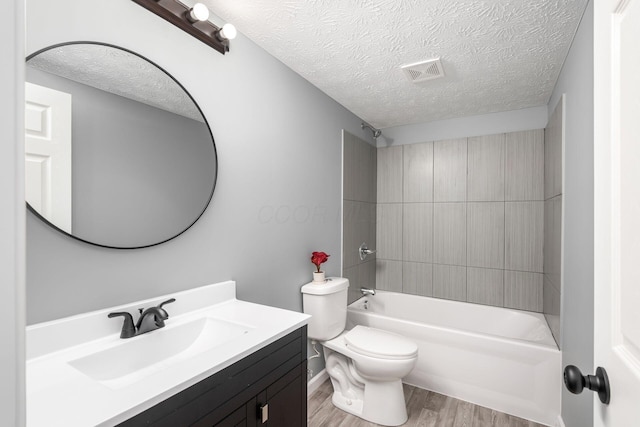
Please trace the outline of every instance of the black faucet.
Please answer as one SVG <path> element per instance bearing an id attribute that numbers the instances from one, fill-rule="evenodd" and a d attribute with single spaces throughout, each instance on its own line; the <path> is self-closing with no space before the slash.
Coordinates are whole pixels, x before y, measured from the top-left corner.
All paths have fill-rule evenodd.
<path id="1" fill-rule="evenodd" d="M 171 303 L 176 301 L 174 297 L 154 307 L 151 307 L 145 310 L 139 308 L 140 316 L 136 324 L 133 323 L 133 318 L 129 312 L 116 312 L 107 314 L 109 318 L 123 316 L 124 320 L 120 338 L 129 338 L 149 332 L 153 330 L 161 328 L 165 326 L 164 322 L 169 316 L 167 312 L 162 308 L 165 304 Z"/>

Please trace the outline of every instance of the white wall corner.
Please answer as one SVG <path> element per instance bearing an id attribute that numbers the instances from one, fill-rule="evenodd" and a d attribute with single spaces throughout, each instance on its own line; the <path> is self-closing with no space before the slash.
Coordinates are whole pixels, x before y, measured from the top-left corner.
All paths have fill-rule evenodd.
<path id="1" fill-rule="evenodd" d="M 328 372 L 324 369 L 321 371 L 308 381 L 307 388 L 307 395 L 308 397 L 312 395 L 325 381 L 329 379 Z"/>
<path id="2" fill-rule="evenodd" d="M 4 94 L 0 100 L 0 190 L 0 222 L 3 226 L 0 244 L 0 336 L 3 347 L 0 355 L 0 425 L 21 427 L 25 425 L 25 314 L 25 216 L 24 187 L 24 14 L 25 0 L 11 0 L 6 3 L 0 22 L 6 36 L 0 42 L 0 54 L 4 60 L 4 65 L 0 69 L 0 92 Z"/>

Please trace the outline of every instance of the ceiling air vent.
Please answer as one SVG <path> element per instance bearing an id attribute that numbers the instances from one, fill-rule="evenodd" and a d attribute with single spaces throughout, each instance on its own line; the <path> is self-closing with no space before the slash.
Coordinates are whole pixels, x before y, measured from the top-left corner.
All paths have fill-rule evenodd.
<path id="1" fill-rule="evenodd" d="M 436 58 L 402 66 L 400 66 L 410 81 L 416 83 L 437 78 L 443 77 L 444 73 L 440 58 Z"/>

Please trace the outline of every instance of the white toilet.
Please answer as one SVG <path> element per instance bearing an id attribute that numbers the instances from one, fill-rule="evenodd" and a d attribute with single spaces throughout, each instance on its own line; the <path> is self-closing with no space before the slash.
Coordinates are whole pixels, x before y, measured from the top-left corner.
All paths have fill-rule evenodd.
<path id="1" fill-rule="evenodd" d="M 325 283 L 309 283 L 302 287 L 304 312 L 313 316 L 308 323 L 308 337 L 321 343 L 323 347 L 327 371 L 332 383 L 334 391 L 332 401 L 336 407 L 371 422 L 383 425 L 394 426 L 404 424 L 408 419 L 401 379 L 411 371 L 416 363 L 418 351 L 417 344 L 402 336 L 381 330 L 359 325 L 350 330 L 345 330 L 347 309 L 347 290 L 349 283 L 347 278 L 331 278 Z"/>

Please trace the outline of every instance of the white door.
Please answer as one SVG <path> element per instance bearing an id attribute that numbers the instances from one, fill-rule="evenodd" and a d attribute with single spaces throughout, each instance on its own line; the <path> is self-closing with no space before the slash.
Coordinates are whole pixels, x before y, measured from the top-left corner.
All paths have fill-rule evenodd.
<path id="1" fill-rule="evenodd" d="M 27 202 L 47 220 L 71 235 L 72 194 L 71 145 L 71 94 L 25 82 L 25 197 Z"/>
<path id="2" fill-rule="evenodd" d="M 595 326 L 594 363 L 607 369 L 611 387 L 610 405 L 603 405 L 594 394 L 594 427 L 623 427 L 640 426 L 640 0 L 594 0 L 594 60 L 595 97 L 594 125 L 595 165 Z"/>

